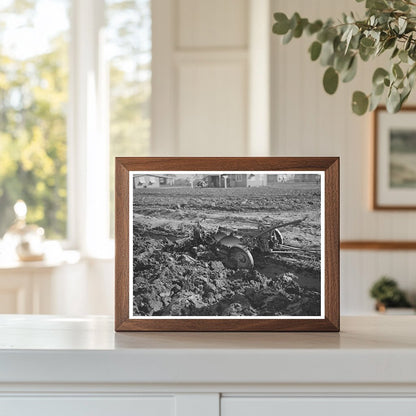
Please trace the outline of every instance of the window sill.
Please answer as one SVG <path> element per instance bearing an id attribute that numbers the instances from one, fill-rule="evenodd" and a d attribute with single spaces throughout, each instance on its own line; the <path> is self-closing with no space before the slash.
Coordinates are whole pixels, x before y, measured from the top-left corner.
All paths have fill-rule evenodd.
<path id="1" fill-rule="evenodd" d="M 0 254 L 0 270 L 20 270 L 47 269 L 59 267 L 63 265 L 76 264 L 80 262 L 81 258 L 79 251 L 73 250 L 62 250 L 61 252 L 54 255 L 46 255 L 44 260 L 38 261 L 21 261 L 8 255 L 4 253 Z"/>

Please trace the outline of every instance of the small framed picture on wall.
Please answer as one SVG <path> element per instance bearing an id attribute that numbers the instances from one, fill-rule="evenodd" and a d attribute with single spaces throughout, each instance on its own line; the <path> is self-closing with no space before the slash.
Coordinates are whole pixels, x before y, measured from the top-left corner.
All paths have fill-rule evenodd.
<path id="1" fill-rule="evenodd" d="M 373 208 L 377 210 L 411 210 L 416 209 L 416 107 L 405 107 L 399 113 L 393 114 L 388 113 L 385 107 L 380 107 L 374 113 L 374 130 L 373 153 L 374 157 L 373 190 Z"/>

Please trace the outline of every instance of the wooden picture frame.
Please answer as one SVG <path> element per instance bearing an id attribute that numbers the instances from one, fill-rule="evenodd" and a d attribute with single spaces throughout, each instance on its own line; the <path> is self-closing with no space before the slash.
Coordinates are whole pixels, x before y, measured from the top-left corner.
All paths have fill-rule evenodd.
<path id="1" fill-rule="evenodd" d="M 117 157 L 116 161 L 115 210 L 115 331 L 339 331 L 339 157 L 254 157 L 232 158 L 130 157 Z M 134 245 L 142 244 L 141 228 L 133 228 L 133 194 L 138 211 L 134 213 L 134 226 L 147 227 L 149 221 L 142 220 L 144 215 L 159 215 L 154 208 L 145 204 L 152 198 L 157 198 L 158 203 L 165 201 L 165 195 L 177 195 L 184 191 L 180 188 L 149 190 L 153 186 L 163 188 L 162 183 L 179 184 L 193 188 L 186 193 L 196 192 L 204 198 L 205 192 L 222 195 L 218 200 L 222 203 L 233 200 L 228 195 L 237 195 L 238 205 L 250 204 L 251 195 L 264 195 L 261 201 L 270 197 L 270 209 L 279 214 L 274 207 L 282 201 L 288 201 L 288 219 L 298 216 L 294 203 L 299 205 L 299 214 L 309 202 L 315 221 L 319 221 L 319 257 L 320 285 L 320 315 L 314 310 L 313 315 L 249 316 L 244 311 L 240 317 L 237 312 L 227 309 L 224 315 L 214 315 L 211 308 L 208 315 L 179 316 L 175 314 L 156 316 L 154 312 L 167 314 L 166 309 L 154 309 L 150 312 L 139 312 L 143 304 L 133 298 L 133 285 L 140 300 L 142 295 L 133 282 L 143 282 L 141 271 L 134 276 L 133 269 L 133 258 L 138 259 L 139 255 L 133 256 Z M 221 261 L 209 262 L 220 266 L 232 261 L 232 269 L 224 269 L 232 273 L 254 273 L 255 265 L 240 270 L 237 256 L 225 254 L 215 246 L 216 253 L 221 251 Z M 277 234 L 273 234 L 273 242 L 269 239 L 265 250 L 272 250 L 267 258 L 275 259 L 279 252 L 275 247 L 285 248 L 281 240 L 276 242 Z M 170 203 L 169 210 L 165 208 L 159 212 L 169 212 L 178 206 L 178 212 L 188 212 L 186 203 L 180 204 Z M 232 189 L 232 181 L 241 176 L 245 182 L 240 190 Z M 185 256 L 188 262 L 200 262 L 195 254 Z M 298 247 L 291 246 L 293 259 L 300 255 Z M 288 191 L 282 191 L 283 184 L 268 185 L 274 181 L 283 181 Z M 312 186 L 312 177 L 316 177 L 316 192 L 311 193 Z M 302 293 L 317 294 L 310 289 L 302 288 Z M 153 261 L 151 255 L 140 261 Z M 307 304 L 309 297 L 304 297 L 305 301 L 295 305 Z M 250 195 L 245 201 L 238 195 Z M 244 219 L 247 212 L 244 207 L 241 211 Z M 179 245 L 163 239 L 165 244 Z M 215 211 L 220 222 L 221 211 Z M 136 232 L 136 243 L 133 243 L 133 232 Z M 198 203 L 199 199 L 194 197 L 192 204 Z M 253 186 L 248 183 L 252 180 L 257 181 Z M 311 221 L 307 218 L 296 222 Z M 259 185 L 260 177 L 265 182 Z M 238 302 L 229 306 L 238 307 Z M 249 250 L 260 250 L 257 246 Z M 215 175 L 219 178 L 214 184 Z M 314 253 L 308 249 L 306 253 Z"/>
<path id="2" fill-rule="evenodd" d="M 414 165 L 410 159 L 414 155 L 416 160 L 416 123 L 414 122 L 416 114 L 416 106 L 408 106 L 401 109 L 400 113 L 392 114 L 388 113 L 385 106 L 380 106 L 373 113 L 373 174 L 372 183 L 373 187 L 372 200 L 372 210 L 399 210 L 403 211 L 416 209 L 416 171 L 408 168 Z M 411 146 L 411 153 L 404 149 L 393 149 L 393 145 L 397 147 L 394 143 L 399 143 L 402 142 L 401 146 Z"/>

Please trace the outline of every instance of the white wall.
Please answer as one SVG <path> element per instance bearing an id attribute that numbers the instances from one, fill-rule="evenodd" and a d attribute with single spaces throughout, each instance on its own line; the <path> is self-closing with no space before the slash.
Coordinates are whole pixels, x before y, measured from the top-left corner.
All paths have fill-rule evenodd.
<path id="1" fill-rule="evenodd" d="M 272 36 L 272 107 L 271 146 L 273 155 L 286 156 L 303 156 L 332 155 L 341 157 L 341 240 L 416 240 L 416 212 L 374 212 L 370 207 L 372 167 L 371 140 L 371 115 L 359 117 L 352 114 L 350 107 L 352 92 L 357 88 L 370 93 L 372 70 L 377 66 L 377 62 L 359 64 L 359 76 L 349 84 L 342 84 L 334 96 L 327 95 L 323 90 L 321 81 L 324 70 L 318 63 L 310 61 L 307 50 L 312 40 L 307 37 L 295 39 L 288 45 L 282 45 L 278 36 Z M 416 295 L 416 276 L 415 269 L 416 255 L 414 251 L 403 252 L 341 251 L 341 308 L 343 314 L 364 313 L 371 311 L 372 303 L 368 296 L 368 289 L 374 280 L 385 274 L 389 274 L 397 279 L 404 288 Z M 282 11 L 290 14 L 296 11 L 310 19 L 342 16 L 343 11 L 357 10 L 363 16 L 363 5 L 351 0 L 272 0 L 272 11 Z M 379 58 L 378 65 L 383 63 Z"/>

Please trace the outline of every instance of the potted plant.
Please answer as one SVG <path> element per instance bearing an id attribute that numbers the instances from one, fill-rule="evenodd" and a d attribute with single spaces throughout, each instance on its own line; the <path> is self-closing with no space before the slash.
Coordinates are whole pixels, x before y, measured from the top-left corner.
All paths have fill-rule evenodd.
<path id="1" fill-rule="evenodd" d="M 283 36 L 283 43 L 287 44 L 294 38 L 298 38 L 305 34 L 312 36 L 314 39 L 309 48 L 310 59 L 317 61 L 326 68 L 323 78 L 323 85 L 326 92 L 331 95 L 336 92 L 339 82 L 350 82 L 356 75 L 359 61 L 366 62 L 375 57 L 385 54 L 390 54 L 390 63 L 387 67 L 381 66 L 375 70 L 372 80 L 372 90 L 369 94 L 359 91 L 354 91 L 352 99 L 352 111 L 358 115 L 362 115 L 375 109 L 385 94 L 387 110 L 392 113 L 399 111 L 413 89 L 416 77 L 416 0 L 365 0 L 365 18 L 359 19 L 353 13 L 345 14 L 338 20 L 329 19 L 325 22 L 318 20 L 312 22 L 296 13 L 290 18 L 280 11 L 274 14 L 275 22 L 272 29 L 275 34 Z M 355 0 L 361 4 L 364 0 Z"/>
<path id="2" fill-rule="evenodd" d="M 411 305 L 407 299 L 405 294 L 398 286 L 397 282 L 393 279 L 386 276 L 383 276 L 378 280 L 374 283 L 370 290 L 370 296 L 376 300 L 376 310 L 380 312 L 385 312 L 389 308 L 411 308 Z"/>

